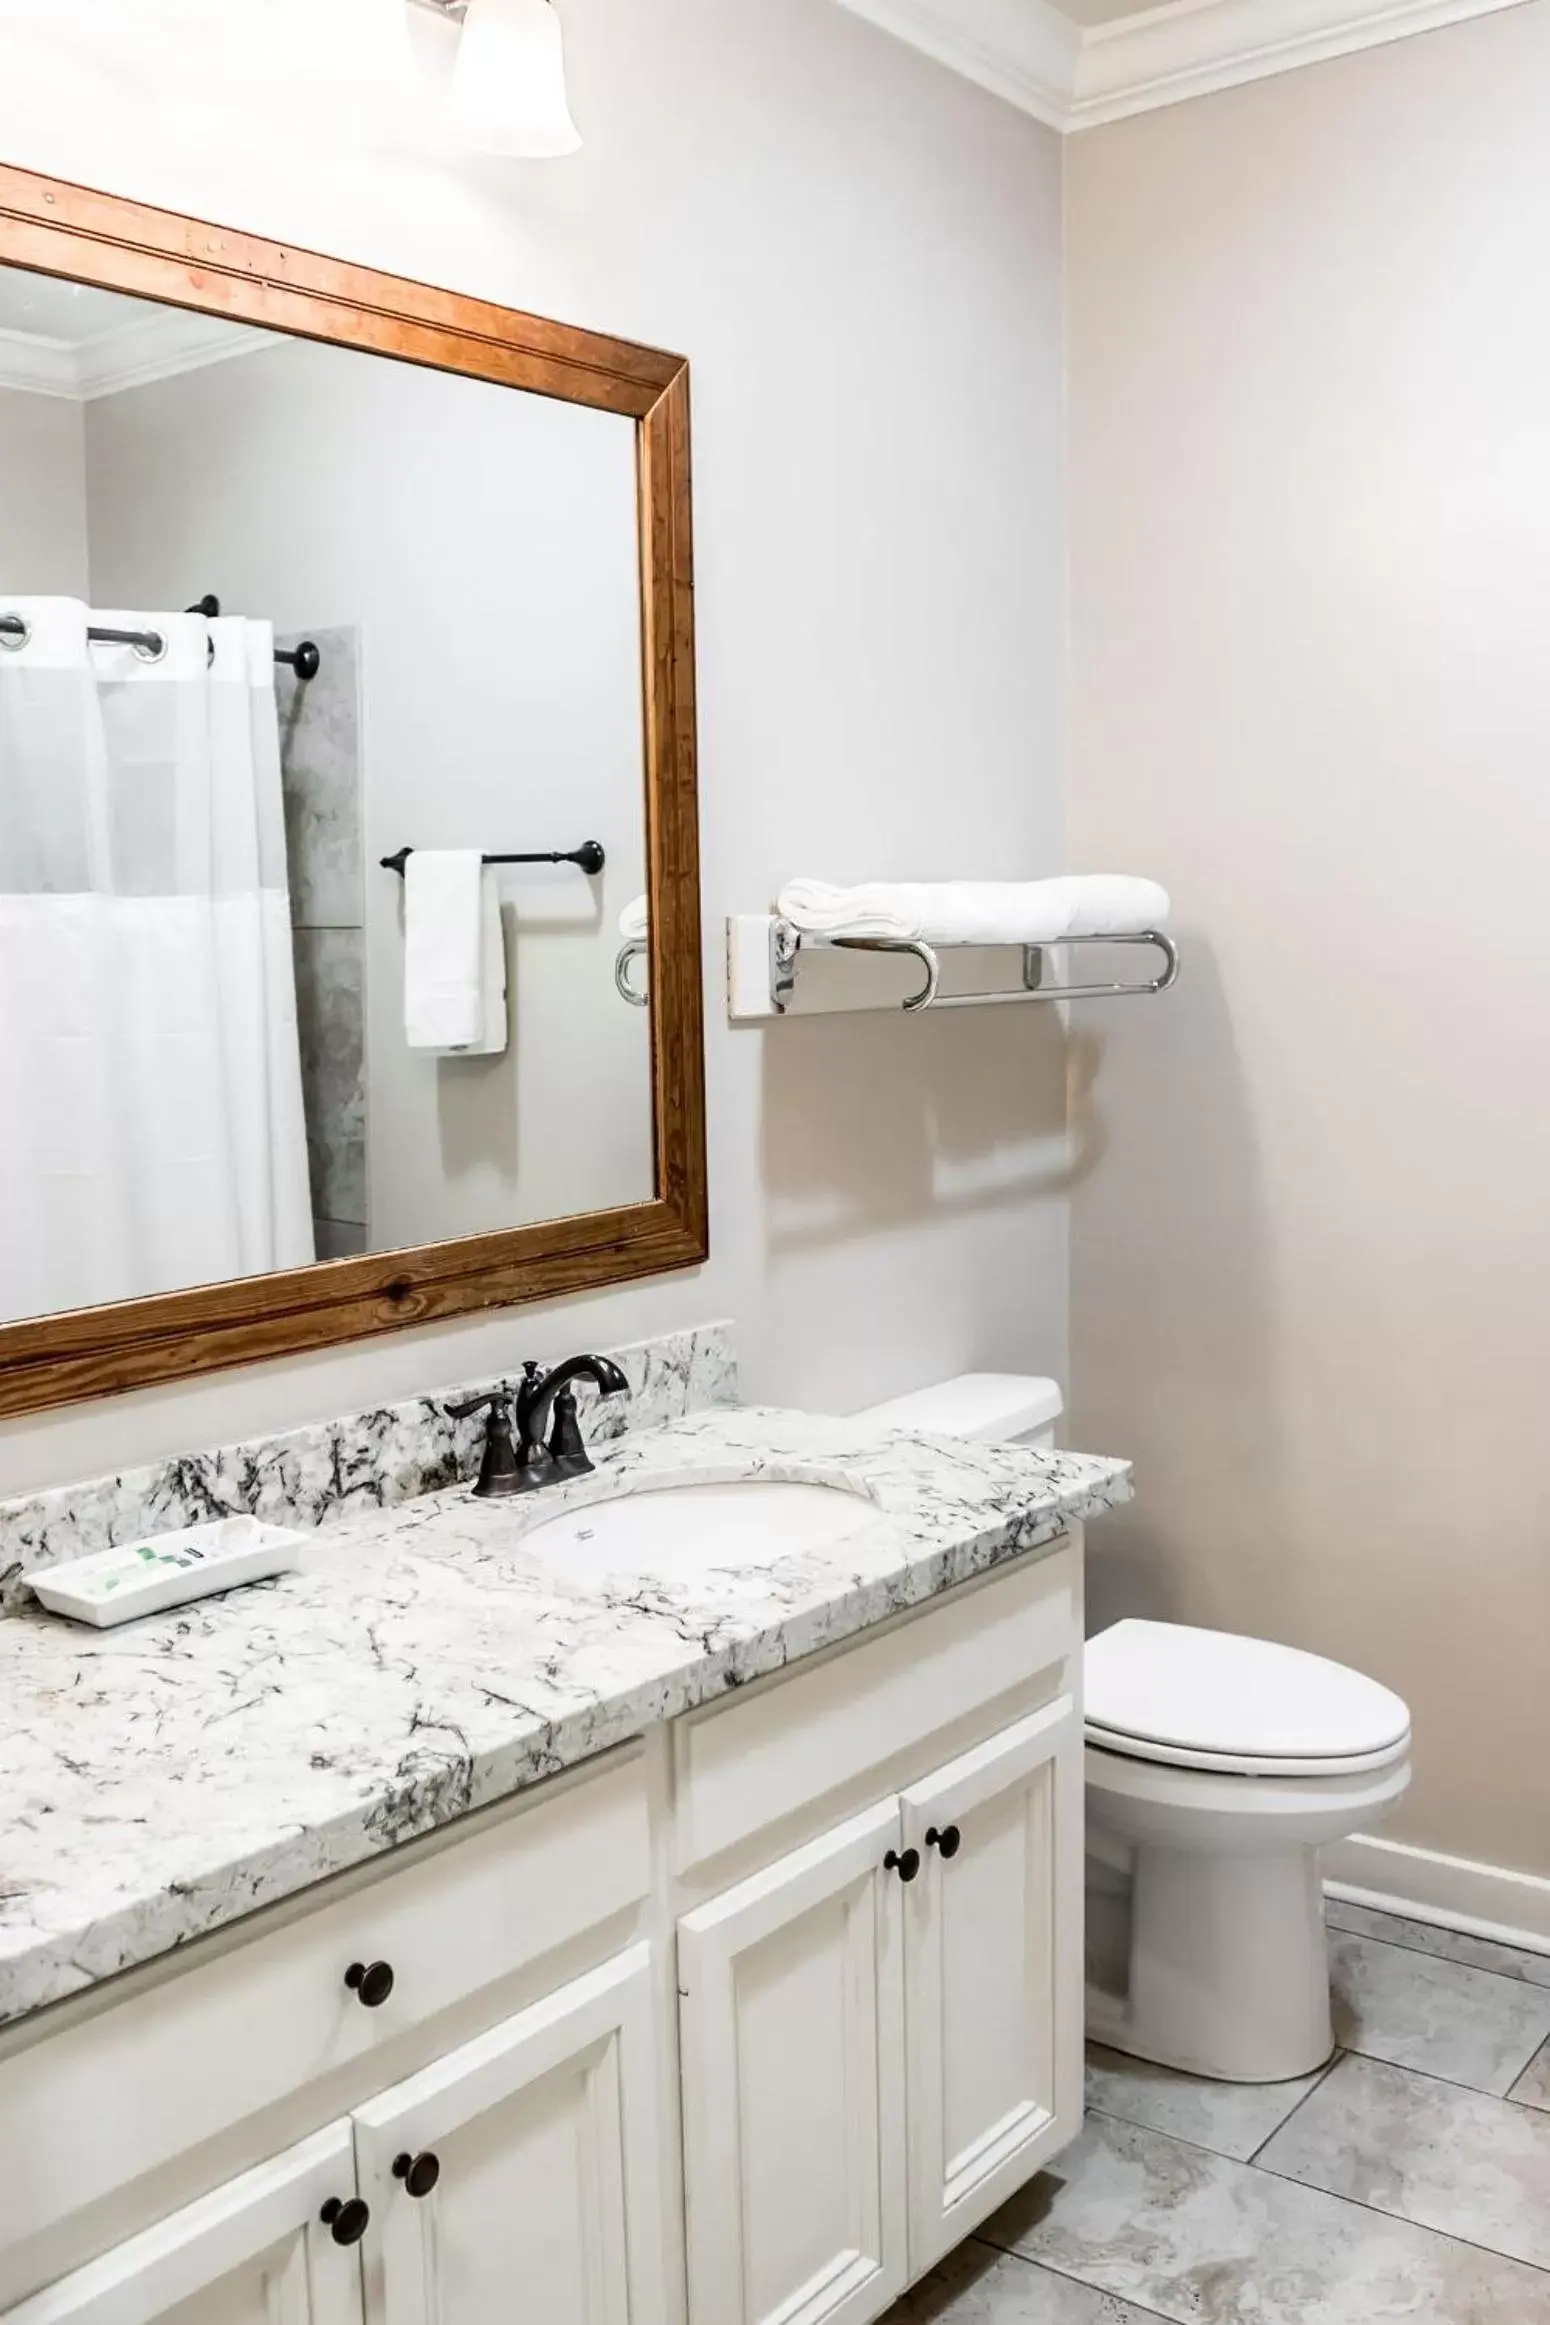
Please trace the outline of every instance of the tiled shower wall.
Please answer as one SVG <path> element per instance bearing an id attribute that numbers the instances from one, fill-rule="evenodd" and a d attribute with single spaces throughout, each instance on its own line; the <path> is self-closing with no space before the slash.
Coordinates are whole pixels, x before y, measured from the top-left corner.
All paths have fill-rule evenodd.
<path id="1" fill-rule="evenodd" d="M 364 909 L 362 835 L 362 766 L 358 634 L 352 627 L 310 631 L 322 654 L 319 675 L 303 685 L 282 665 L 277 682 L 302 1071 L 317 1258 L 346 1257 L 368 1249 L 364 1051 Z M 288 649 L 301 640 L 298 632 L 278 639 Z"/>

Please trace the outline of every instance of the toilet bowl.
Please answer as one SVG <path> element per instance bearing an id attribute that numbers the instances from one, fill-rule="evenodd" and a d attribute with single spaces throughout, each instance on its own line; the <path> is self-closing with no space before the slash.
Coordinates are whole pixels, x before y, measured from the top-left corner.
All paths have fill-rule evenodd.
<path id="1" fill-rule="evenodd" d="M 1333 2047 L 1319 1849 L 1378 1820 L 1410 1783 L 1410 1720 L 1404 1701 L 1377 1682 L 1323 1658 L 1274 1643 L 1176 1624 L 1130 1619 L 1088 1641 L 1085 1660 L 1089 1960 L 1086 2014 L 1089 2034 L 1112 2047 L 1187 2072 L 1227 2081 L 1274 2082 L 1313 2072 Z M 972 1374 L 870 1409 L 866 1421 L 993 1442 L 1050 1445 L 1062 1402 L 1055 1382 Z"/>
<path id="2" fill-rule="evenodd" d="M 1089 1640 L 1086 1661 L 1086 1798 L 1091 1859 L 1128 1872 L 1128 1923 L 1118 1981 L 1089 1974 L 1088 2033 L 1113 2047 L 1209 2078 L 1258 2082 L 1300 2077 L 1324 2063 L 1333 2047 L 1319 1849 L 1377 1820 L 1404 1793 L 1410 1778 L 1410 1722 L 1403 1700 L 1364 1676 L 1299 1650 L 1181 1625 L 1131 1620 Z"/>

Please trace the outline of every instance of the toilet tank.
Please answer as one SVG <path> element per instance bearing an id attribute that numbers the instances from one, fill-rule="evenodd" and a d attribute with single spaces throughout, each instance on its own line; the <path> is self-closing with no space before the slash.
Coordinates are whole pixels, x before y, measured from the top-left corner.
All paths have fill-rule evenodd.
<path id="1" fill-rule="evenodd" d="M 975 1441 L 1043 1448 L 1053 1448 L 1056 1423 L 1064 1408 L 1059 1383 L 1044 1377 L 994 1373 L 963 1374 L 868 1408 L 852 1417 L 884 1429 L 892 1428 L 955 1436 Z"/>

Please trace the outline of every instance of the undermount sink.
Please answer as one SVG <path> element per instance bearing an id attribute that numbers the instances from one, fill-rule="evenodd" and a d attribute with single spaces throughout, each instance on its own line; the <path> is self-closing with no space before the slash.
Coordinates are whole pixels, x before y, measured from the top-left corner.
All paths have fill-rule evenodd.
<path id="1" fill-rule="evenodd" d="M 837 1543 L 866 1525 L 877 1513 L 870 1498 L 841 1484 L 755 1479 L 730 1482 L 695 1482 L 635 1491 L 568 1510 L 535 1527 L 523 1539 L 522 1548 L 572 1575 L 624 1572 L 680 1575 L 772 1564 L 787 1555 Z"/>

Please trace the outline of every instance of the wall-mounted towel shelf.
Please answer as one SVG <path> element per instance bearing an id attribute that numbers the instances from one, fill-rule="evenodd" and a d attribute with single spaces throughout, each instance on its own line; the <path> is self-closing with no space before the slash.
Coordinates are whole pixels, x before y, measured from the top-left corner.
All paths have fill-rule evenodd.
<path id="1" fill-rule="evenodd" d="M 915 1015 L 928 1009 L 1156 995 L 1170 988 L 1179 974 L 1178 950 L 1171 939 L 1159 931 L 1073 936 L 1059 940 L 1062 945 L 1146 946 L 1162 955 L 1162 967 L 1154 978 L 1120 982 L 1061 983 L 1046 980 L 1046 955 L 1053 947 L 1030 945 L 1010 949 L 1021 954 L 1021 984 L 1001 990 L 942 992 L 942 956 L 984 948 L 936 946 L 913 940 L 824 937 L 806 934 L 778 915 L 737 915 L 728 920 L 728 1012 L 735 1021 L 785 1015 L 796 995 L 798 963 L 803 957 L 838 952 L 899 956 L 919 963 L 925 982 L 901 1000 L 859 997 L 847 1005 L 861 1010 L 885 1006 Z"/>

